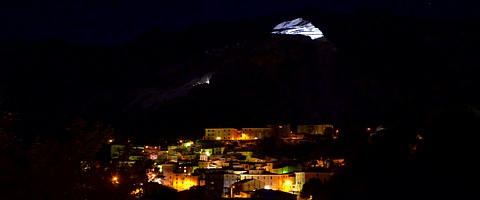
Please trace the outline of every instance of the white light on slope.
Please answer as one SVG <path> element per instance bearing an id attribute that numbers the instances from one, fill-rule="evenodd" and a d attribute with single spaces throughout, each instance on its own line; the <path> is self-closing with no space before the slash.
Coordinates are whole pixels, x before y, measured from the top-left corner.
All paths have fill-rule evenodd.
<path id="1" fill-rule="evenodd" d="M 296 34 L 308 36 L 313 40 L 324 36 L 323 33 L 310 22 L 301 18 L 300 18 L 295 19 L 290 21 L 286 21 L 281 23 L 276 26 L 275 27 L 272 32 L 274 34 L 283 34 L 296 35 Z"/>
<path id="2" fill-rule="evenodd" d="M 195 80 L 195 82 L 191 85 L 194 86 L 204 84 L 208 84 L 210 83 L 209 79 L 210 80 L 213 74 L 214 73 L 209 73 L 205 74 L 202 78 L 198 80 L 199 79 Z M 188 84 L 186 85 L 190 85 L 192 84 Z"/>

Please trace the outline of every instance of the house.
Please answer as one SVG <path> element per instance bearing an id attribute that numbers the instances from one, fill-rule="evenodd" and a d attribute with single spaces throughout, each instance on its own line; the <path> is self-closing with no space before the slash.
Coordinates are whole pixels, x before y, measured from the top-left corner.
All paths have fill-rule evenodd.
<path id="1" fill-rule="evenodd" d="M 328 170 L 327 170 L 320 168 L 317 170 L 313 170 L 298 172 L 294 172 L 295 175 L 292 187 L 292 192 L 296 194 L 299 193 L 302 189 L 304 184 L 309 181 L 309 180 L 314 178 L 319 179 L 324 183 L 330 180 L 331 176 L 333 176 L 334 173 Z"/>
<path id="2" fill-rule="evenodd" d="M 271 137 L 273 135 L 272 130 L 273 132 L 272 128 L 242 128 L 241 133 L 241 137 L 243 140 L 262 139 L 267 137 Z"/>
<path id="3" fill-rule="evenodd" d="M 263 170 L 250 170 L 249 169 L 248 174 L 240 174 L 240 180 L 251 179 L 255 179 L 261 181 L 265 183 L 265 187 L 275 190 L 279 190 L 287 192 L 290 192 L 292 188 L 294 181 L 295 178 L 293 174 L 273 174 L 269 172 L 267 172 Z"/>
<path id="4" fill-rule="evenodd" d="M 233 140 L 238 138 L 238 130 L 234 128 L 207 128 L 206 127 L 205 132 L 204 140 Z"/>
<path id="5" fill-rule="evenodd" d="M 232 187 L 233 193 L 236 195 L 240 195 L 240 192 L 245 192 L 254 191 L 260 189 L 264 189 L 265 187 L 265 182 L 261 181 L 257 179 L 244 179 L 233 184 Z"/>

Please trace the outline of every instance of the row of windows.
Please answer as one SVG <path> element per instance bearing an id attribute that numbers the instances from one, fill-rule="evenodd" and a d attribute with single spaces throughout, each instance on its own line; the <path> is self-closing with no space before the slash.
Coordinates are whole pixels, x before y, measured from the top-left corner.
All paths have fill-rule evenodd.
<path id="1" fill-rule="evenodd" d="M 253 128 L 253 132 L 254 131 L 256 130 L 257 131 L 271 131 L 271 129 L 257 128 Z M 249 129 L 241 129 L 244 131 L 252 131 L 252 128 L 247 128 Z"/>
<path id="2" fill-rule="evenodd" d="M 223 129 L 223 132 L 229 132 L 232 130 L 228 129 Z M 208 130 L 208 129 L 205 131 L 210 132 L 215 132 L 215 130 Z"/>
<path id="3" fill-rule="evenodd" d="M 207 133 L 207 136 L 214 136 L 216 134 L 212 133 Z M 226 133 L 229 135 L 230 135 L 230 133 Z"/>
<path id="4" fill-rule="evenodd" d="M 270 129 L 259 129 L 261 128 L 255 129 L 255 128 L 252 130 L 251 128 L 249 129 L 241 129 L 244 131 L 255 131 L 269 132 L 272 130 Z M 207 132 L 215 132 L 216 130 L 221 131 L 223 130 L 223 132 L 229 132 L 233 130 L 231 129 L 206 129 Z"/>
<path id="5" fill-rule="evenodd" d="M 218 138 L 210 137 L 205 138 L 208 140 L 210 139 L 213 140 L 213 139 L 217 139 Z M 231 137 L 223 137 L 223 139 L 231 139 Z"/>
<path id="6" fill-rule="evenodd" d="M 253 176 L 254 179 L 260 179 L 260 177 L 258 176 Z M 250 179 L 253 177 L 248 176 L 247 175 L 245 179 Z M 266 176 L 263 176 L 264 181 L 266 178 Z M 273 179 L 273 176 L 270 176 L 270 179 Z M 280 179 L 279 175 L 278 177 L 277 175 L 277 179 Z"/>

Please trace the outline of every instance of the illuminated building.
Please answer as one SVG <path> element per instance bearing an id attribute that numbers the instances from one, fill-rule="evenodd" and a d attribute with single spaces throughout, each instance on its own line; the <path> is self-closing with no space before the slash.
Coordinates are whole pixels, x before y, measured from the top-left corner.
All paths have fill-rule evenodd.
<path id="1" fill-rule="evenodd" d="M 251 139 L 249 140 L 256 139 L 262 139 L 267 137 L 271 137 L 273 135 L 272 132 L 272 128 L 242 128 L 241 132 L 242 136 L 241 134 L 243 140 L 246 140 Z"/>
<path id="2" fill-rule="evenodd" d="M 112 144 L 110 147 L 111 152 L 110 153 L 111 159 L 118 161 L 115 163 L 119 166 L 133 166 L 134 163 L 138 160 L 144 159 L 145 158 L 149 158 L 149 157 L 144 151 L 144 147 L 142 146 L 135 146 L 131 144 Z"/>
<path id="3" fill-rule="evenodd" d="M 197 158 L 197 155 L 192 153 L 183 153 L 181 156 L 181 160 L 193 160 Z"/>
<path id="4" fill-rule="evenodd" d="M 148 157 L 148 158 L 153 160 L 158 159 L 159 153 L 161 151 L 161 147 L 160 146 L 156 146 L 150 145 L 148 146 L 144 146 L 142 153 L 147 157 Z"/>
<path id="5" fill-rule="evenodd" d="M 224 183 L 223 187 L 225 188 L 229 188 L 234 184 L 240 180 L 240 176 L 239 174 L 229 173 L 225 173 L 224 176 Z"/>
<path id="6" fill-rule="evenodd" d="M 135 161 L 140 160 L 146 157 L 142 154 L 140 155 L 136 154 L 138 155 L 131 155 L 129 156 L 129 160 Z"/>
<path id="7" fill-rule="evenodd" d="M 296 171 L 300 171 L 302 170 L 302 166 L 298 164 L 299 165 L 288 165 L 280 163 L 274 163 L 270 162 L 265 166 L 265 170 L 272 173 L 277 174 L 286 174 L 291 173 Z"/>
<path id="8" fill-rule="evenodd" d="M 167 150 L 170 151 L 172 151 L 178 148 L 178 146 L 174 145 L 170 145 L 172 146 L 167 146 Z"/>
<path id="9" fill-rule="evenodd" d="M 208 157 L 213 154 L 213 149 L 209 148 L 210 149 L 201 149 L 200 153 L 201 151 L 201 154 L 205 153 L 206 156 L 207 154 L 207 158 Z"/>
<path id="10" fill-rule="evenodd" d="M 243 128 L 240 130 L 238 130 L 234 128 L 209 128 L 205 129 L 205 135 L 204 140 L 249 140 L 262 139 L 268 137 L 274 136 L 273 129 L 269 127 L 270 128 Z"/>
<path id="11" fill-rule="evenodd" d="M 162 183 L 164 185 L 169 186 L 173 186 L 173 179 L 172 179 L 174 175 L 173 175 L 175 171 L 176 167 L 176 165 L 172 163 L 166 163 L 161 165 L 162 167 L 162 173 L 164 177 Z"/>
<path id="12" fill-rule="evenodd" d="M 116 159 L 117 158 L 125 153 L 125 145 L 115 144 L 113 145 L 111 145 L 111 157 L 112 159 Z"/>
<path id="13" fill-rule="evenodd" d="M 213 154 L 223 154 L 225 149 L 225 147 L 213 147 Z"/>
<path id="14" fill-rule="evenodd" d="M 201 186 L 201 179 L 198 174 L 192 173 L 199 167 L 192 165 L 178 165 L 178 163 L 167 163 L 162 165 L 162 170 L 163 180 L 161 181 L 163 185 L 171 187 L 178 191 L 187 190 L 191 188 L 189 187 L 196 186 Z"/>
<path id="15" fill-rule="evenodd" d="M 202 152 L 199 157 L 199 160 L 204 161 L 208 161 L 209 160 L 208 156 L 206 152 Z"/>
<path id="16" fill-rule="evenodd" d="M 238 130 L 234 128 L 209 128 L 205 129 L 205 135 L 204 140 L 234 140 L 238 138 Z"/>
<path id="17" fill-rule="evenodd" d="M 330 180 L 330 179 L 333 174 L 333 172 L 327 171 L 306 171 L 304 172 L 294 172 L 295 176 L 294 180 L 292 182 L 292 192 L 296 194 L 300 192 L 303 187 L 303 186 L 309 179 L 316 178 L 320 180 L 324 183 Z"/>
<path id="18" fill-rule="evenodd" d="M 198 174 L 178 173 L 173 173 L 172 179 L 171 181 L 172 185 L 170 186 L 178 191 L 180 191 L 187 190 L 194 186 L 200 186 L 200 177 Z"/>
<path id="19" fill-rule="evenodd" d="M 248 160 L 252 157 L 253 153 L 252 151 L 237 151 L 233 152 L 229 152 L 229 154 L 237 153 L 238 154 L 242 154 L 240 155 L 245 156 L 245 159 L 243 160 Z"/>
<path id="20" fill-rule="evenodd" d="M 298 125 L 297 128 L 297 133 L 314 134 L 318 134 L 322 135 L 325 134 L 326 129 L 329 128 L 331 128 L 332 132 L 334 129 L 333 125 L 327 124 L 322 124 L 318 125 Z"/>
<path id="21" fill-rule="evenodd" d="M 181 144 L 182 148 L 188 149 L 189 150 L 194 144 L 194 142 L 192 141 L 188 141 L 190 142 L 184 142 Z"/>
<path id="22" fill-rule="evenodd" d="M 234 195 L 240 195 L 240 191 L 241 192 L 255 191 L 256 190 L 265 188 L 265 182 L 261 181 L 257 179 L 244 179 L 234 184 L 233 185 L 232 187 Z"/>
<path id="23" fill-rule="evenodd" d="M 254 162 L 241 162 L 240 165 L 244 168 L 242 169 L 249 170 L 264 170 L 262 169 L 266 166 L 265 165 L 264 163 Z"/>
<path id="24" fill-rule="evenodd" d="M 204 161 L 200 160 L 202 161 L 198 161 L 198 165 L 200 169 L 207 169 L 209 166 L 210 162 L 208 161 Z"/>
<path id="25" fill-rule="evenodd" d="M 204 178 L 205 182 L 206 190 L 210 192 L 207 193 L 206 199 L 216 199 L 220 197 L 224 196 L 229 193 L 229 189 L 230 185 L 237 181 L 239 179 L 239 175 L 231 173 L 231 171 L 229 171 L 222 169 L 197 169 L 195 172 L 199 174 Z"/>
<path id="26" fill-rule="evenodd" d="M 240 180 L 251 179 L 255 179 L 259 181 L 261 181 L 265 183 L 265 187 L 268 187 L 267 186 L 273 190 L 278 190 L 286 192 L 291 192 L 293 185 L 295 177 L 293 175 L 285 174 L 274 174 L 267 172 L 253 174 L 251 169 L 248 174 L 241 174 L 240 176 Z"/>
<path id="27" fill-rule="evenodd" d="M 193 174 L 196 169 L 199 168 L 197 165 L 189 164 L 181 164 L 183 165 L 179 165 L 177 169 L 177 172 L 180 173 Z"/>

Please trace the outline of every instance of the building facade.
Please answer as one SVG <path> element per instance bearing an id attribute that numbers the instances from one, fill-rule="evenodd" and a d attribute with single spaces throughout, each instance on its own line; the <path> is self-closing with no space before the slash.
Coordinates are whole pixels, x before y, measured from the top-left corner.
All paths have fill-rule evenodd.
<path id="1" fill-rule="evenodd" d="M 263 173 L 253 174 L 255 173 L 250 173 L 252 170 L 250 170 L 248 174 L 240 174 L 240 180 L 250 179 L 254 179 L 265 183 L 265 188 L 274 190 L 278 190 L 286 192 L 290 192 L 292 189 L 293 184 L 295 177 L 288 174 L 279 174 Z"/>
<path id="2" fill-rule="evenodd" d="M 292 187 L 292 193 L 297 194 L 299 194 L 303 187 L 305 183 L 309 181 L 311 179 L 315 178 L 320 180 L 324 183 L 330 180 L 331 176 L 335 173 L 331 172 L 294 172 L 295 176 L 294 181 Z"/>
<path id="3" fill-rule="evenodd" d="M 272 129 L 272 136 L 275 137 L 280 138 L 284 137 L 288 137 L 289 134 L 292 133 L 290 126 L 290 124 L 282 124 L 278 125 L 268 125 L 266 126 Z"/>
<path id="4" fill-rule="evenodd" d="M 334 129 L 333 125 L 329 124 L 321 124 L 319 125 L 298 125 L 297 128 L 297 133 L 312 134 L 318 134 L 322 135 L 325 134 L 325 130 L 328 128 L 331 128 L 332 131 Z"/>
<path id="5" fill-rule="evenodd" d="M 272 132 L 272 128 L 242 128 L 241 133 L 241 138 L 245 140 L 260 139 L 267 138 L 265 137 L 270 137 L 273 135 Z"/>
<path id="6" fill-rule="evenodd" d="M 238 139 L 238 130 L 234 128 L 206 128 L 205 131 L 205 135 L 204 140 L 234 140 Z"/>

